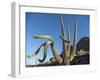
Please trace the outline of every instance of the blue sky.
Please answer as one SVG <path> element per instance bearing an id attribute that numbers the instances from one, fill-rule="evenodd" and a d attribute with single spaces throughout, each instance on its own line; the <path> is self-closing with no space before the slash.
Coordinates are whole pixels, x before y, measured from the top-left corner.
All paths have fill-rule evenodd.
<path id="1" fill-rule="evenodd" d="M 56 48 L 59 53 L 59 55 L 62 51 L 62 41 L 59 36 L 60 36 L 61 32 L 61 26 L 59 16 L 59 14 L 43 13 L 38 13 L 26 12 L 26 51 L 25 49 L 26 53 L 25 52 L 26 56 L 26 64 L 34 64 L 36 60 L 36 58 L 32 59 L 28 59 L 27 56 L 29 54 L 31 54 L 37 50 L 40 45 L 46 41 L 48 40 L 46 39 L 36 39 L 32 38 L 32 36 L 39 35 L 48 35 L 52 37 L 54 41 L 55 45 Z M 74 29 L 75 17 L 77 17 L 78 27 L 77 32 L 78 30 L 77 37 L 77 43 L 82 37 L 87 36 L 89 37 L 89 15 L 81 15 L 77 14 L 79 15 L 69 14 L 62 14 L 62 16 L 64 24 L 65 32 L 67 29 L 66 30 L 68 22 L 69 24 L 70 30 L 71 46 L 73 43 L 73 33 Z M 47 61 L 53 56 L 51 51 L 50 46 L 48 49 L 46 61 Z M 37 55 L 37 59 L 38 58 L 42 59 L 43 57 L 43 51 L 41 50 L 39 54 Z M 66 35 L 67 37 L 67 34 Z"/>

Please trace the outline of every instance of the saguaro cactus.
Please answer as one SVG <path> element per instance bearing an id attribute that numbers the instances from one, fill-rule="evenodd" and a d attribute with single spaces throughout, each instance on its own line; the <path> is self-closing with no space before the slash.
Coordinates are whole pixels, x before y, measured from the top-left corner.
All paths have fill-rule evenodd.
<path id="1" fill-rule="evenodd" d="M 69 31 L 69 23 L 67 27 L 68 40 L 65 39 L 65 37 L 61 36 L 61 39 L 69 45 L 67 46 L 67 54 L 66 54 L 67 56 L 66 56 L 66 60 L 68 63 L 65 64 L 69 64 L 71 60 L 71 62 L 76 54 L 76 39 L 77 39 L 77 19 L 75 18 L 75 24 L 74 24 L 74 41 L 73 41 L 73 47 L 72 50 L 70 50 L 70 31 Z M 71 51 L 71 52 L 70 52 Z"/>
<path id="2" fill-rule="evenodd" d="M 46 60 L 47 50 L 48 46 L 50 45 L 52 52 L 54 57 L 52 57 L 52 61 L 53 63 L 53 58 L 57 64 L 62 64 L 69 65 L 70 63 L 73 59 L 76 54 L 76 46 L 77 32 L 77 19 L 75 18 L 74 33 L 74 35 L 73 48 L 71 51 L 70 48 L 71 50 L 70 45 L 70 35 L 69 24 L 67 24 L 67 39 L 66 37 L 64 29 L 64 26 L 62 17 L 60 14 L 60 19 L 62 34 L 61 33 L 60 37 L 62 40 L 62 42 L 63 50 L 61 54 L 64 55 L 62 57 L 59 55 L 54 45 L 53 39 L 49 36 L 47 35 L 43 35 L 35 36 L 32 38 L 43 39 L 47 38 L 48 40 L 48 41 L 41 45 L 38 49 L 34 54 L 34 55 L 33 54 L 27 57 L 32 58 L 30 57 L 35 56 L 37 55 L 37 52 L 38 54 L 42 47 L 43 49 L 44 47 L 44 56 L 42 60 L 38 59 L 40 63 L 41 62 L 44 62 L 45 58 Z"/>
<path id="3" fill-rule="evenodd" d="M 60 36 L 63 41 L 63 53 L 62 53 L 64 57 L 63 65 L 64 64 L 65 64 L 69 65 L 70 63 L 70 58 L 69 60 L 70 56 L 70 37 L 69 24 L 67 26 L 67 37 L 69 38 L 66 39 L 65 31 L 64 30 L 64 26 L 61 14 L 60 16 L 60 19 L 62 32 L 62 35 Z M 68 39 L 68 40 L 67 41 L 67 39 Z"/>

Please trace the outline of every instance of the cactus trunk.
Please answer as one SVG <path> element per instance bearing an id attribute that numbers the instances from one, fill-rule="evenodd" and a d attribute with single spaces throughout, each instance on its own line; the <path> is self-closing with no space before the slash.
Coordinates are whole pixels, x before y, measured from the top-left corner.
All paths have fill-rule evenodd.
<path id="1" fill-rule="evenodd" d="M 67 50 L 67 58 L 68 56 L 67 60 L 67 63 L 69 66 L 70 62 L 70 34 L 69 27 L 69 23 L 67 26 L 67 30 L 68 40 L 67 45 L 68 43 Z"/>
<path id="2" fill-rule="evenodd" d="M 68 58 L 69 58 L 67 54 L 67 44 L 64 40 L 62 41 L 63 45 L 63 61 L 64 59 L 63 64 L 69 64 Z M 66 39 L 65 35 L 64 26 L 61 14 L 60 17 L 60 19 L 62 32 L 62 36 Z"/>

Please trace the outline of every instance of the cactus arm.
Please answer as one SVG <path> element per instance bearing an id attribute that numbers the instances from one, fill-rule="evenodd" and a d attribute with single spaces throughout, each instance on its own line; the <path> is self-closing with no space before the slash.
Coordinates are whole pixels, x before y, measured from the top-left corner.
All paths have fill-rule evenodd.
<path id="1" fill-rule="evenodd" d="M 35 52 L 30 55 L 26 56 L 31 59 L 36 57 L 36 56 L 44 46 L 46 43 L 43 43 Z"/>
<path id="2" fill-rule="evenodd" d="M 61 14 L 60 15 L 60 21 L 61 25 L 62 35 L 65 36 L 64 26 Z"/>
<path id="3" fill-rule="evenodd" d="M 43 62 L 44 62 L 47 56 L 47 50 L 48 46 L 53 42 L 49 41 L 44 45 L 44 52 L 43 59 L 38 59 L 38 61 L 42 63 Z"/>
<path id="4" fill-rule="evenodd" d="M 69 24 L 68 24 L 67 28 L 68 40 L 68 57 L 70 54 L 70 35 Z"/>
<path id="5" fill-rule="evenodd" d="M 69 40 L 67 40 L 62 36 L 59 37 L 65 42 L 68 43 L 71 41 Z"/>
<path id="6" fill-rule="evenodd" d="M 72 52 L 70 56 L 70 61 L 72 61 L 76 54 L 76 45 L 77 33 L 77 19 L 75 17 L 75 21 L 74 34 L 74 39 L 73 44 L 73 48 Z"/>
<path id="7" fill-rule="evenodd" d="M 47 56 L 47 48 L 48 48 L 45 44 L 44 48 L 44 52 L 43 59 L 39 59 L 37 60 L 41 63 L 44 62 Z"/>
<path id="8" fill-rule="evenodd" d="M 33 36 L 33 38 L 40 39 L 46 39 L 46 38 L 50 40 L 50 41 L 54 41 L 53 40 L 50 36 L 46 35 L 36 35 L 38 36 Z"/>
<path id="9" fill-rule="evenodd" d="M 48 46 L 50 44 L 52 52 L 53 52 L 53 55 L 57 63 L 60 64 L 62 63 L 62 59 L 59 55 L 55 47 L 54 48 L 54 43 L 52 38 L 50 36 L 46 35 L 41 35 L 37 36 L 34 36 L 34 38 L 39 39 L 45 39 L 45 38 L 49 39 L 47 43 Z"/>
<path id="10" fill-rule="evenodd" d="M 35 54 L 37 55 L 44 46 L 46 43 L 44 43 L 36 50 Z"/>
<path id="11" fill-rule="evenodd" d="M 64 64 L 67 64 L 67 44 L 63 39 L 63 52 L 64 58 L 63 56 Z M 63 35 L 64 39 L 66 39 L 65 35 L 64 26 L 61 14 L 60 16 L 60 20 L 62 32 L 62 37 Z"/>
<path id="12" fill-rule="evenodd" d="M 52 43 L 51 45 L 51 49 L 53 53 L 54 58 L 58 64 L 62 64 L 63 60 L 62 59 L 59 55 L 56 49 Z"/>
<path id="13" fill-rule="evenodd" d="M 69 24 L 67 26 L 67 33 L 68 37 L 67 35 L 68 39 L 68 43 L 66 44 L 68 44 L 67 49 L 67 56 L 66 60 L 68 65 L 70 64 L 70 35 Z"/>

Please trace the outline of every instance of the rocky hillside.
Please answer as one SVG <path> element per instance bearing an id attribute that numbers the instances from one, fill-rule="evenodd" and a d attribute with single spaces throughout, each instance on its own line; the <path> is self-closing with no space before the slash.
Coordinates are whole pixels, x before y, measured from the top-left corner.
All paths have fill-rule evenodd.
<path id="1" fill-rule="evenodd" d="M 84 51 L 89 51 L 89 37 L 84 37 L 80 39 L 80 40 L 77 44 L 77 51 L 79 51 L 81 49 L 86 50 Z"/>

